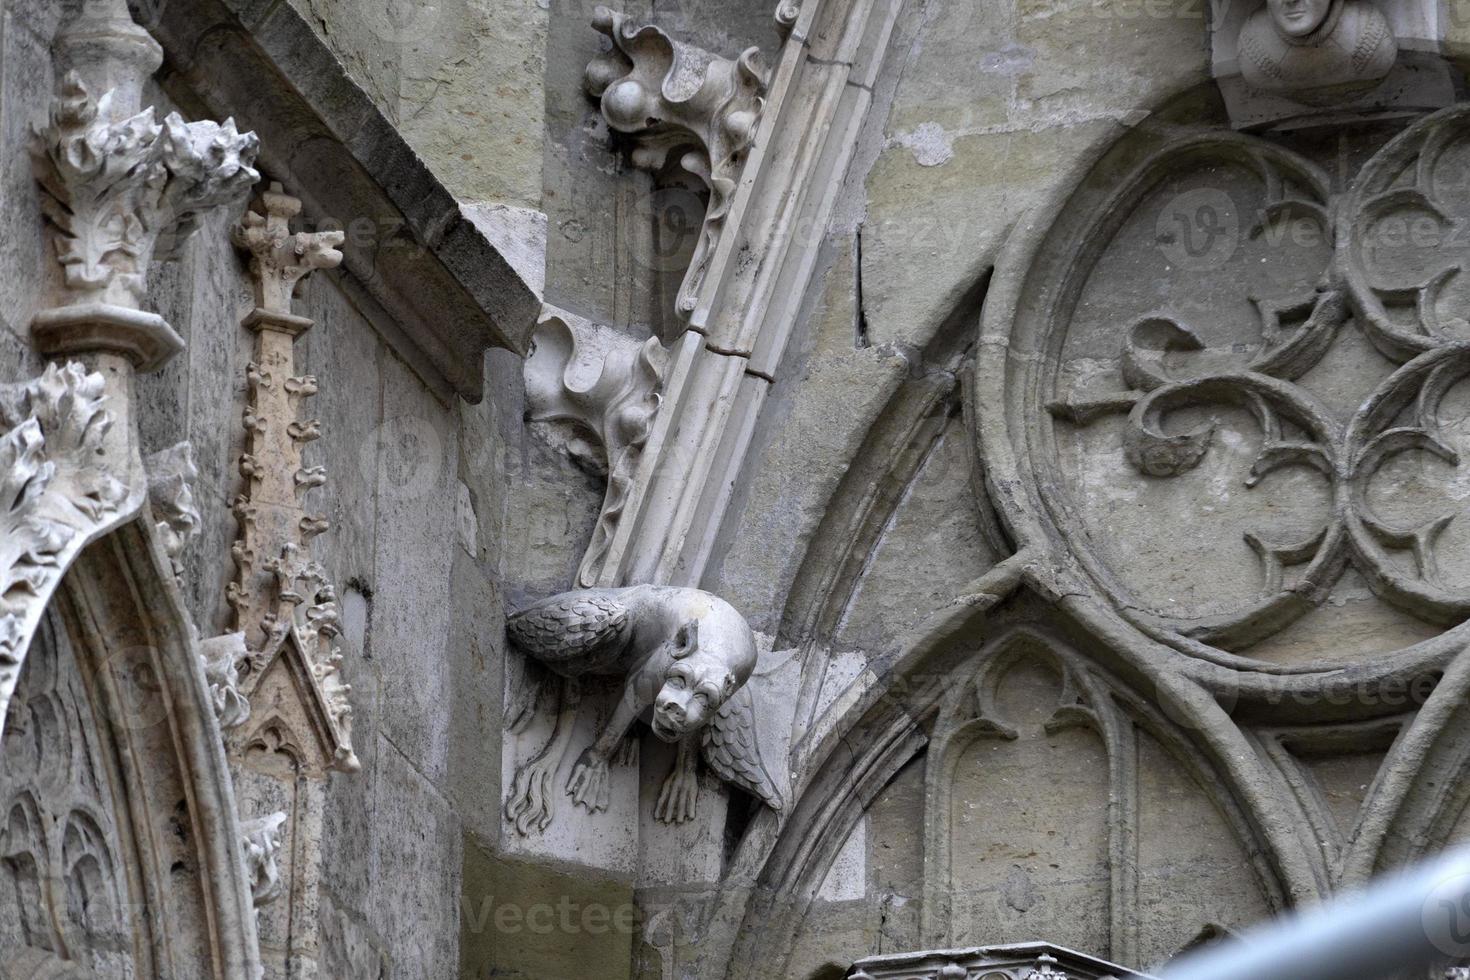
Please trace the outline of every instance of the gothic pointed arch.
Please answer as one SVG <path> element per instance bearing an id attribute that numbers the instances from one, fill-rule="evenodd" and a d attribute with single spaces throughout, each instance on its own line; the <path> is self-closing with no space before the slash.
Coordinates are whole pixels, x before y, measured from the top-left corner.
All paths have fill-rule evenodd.
<path id="1" fill-rule="evenodd" d="M 250 976 L 257 967 L 253 906 L 241 854 L 236 802 L 198 644 L 148 508 L 87 547 L 65 571 L 56 595 L 42 613 L 23 668 L 0 750 L 0 803 L 7 815 L 0 835 L 6 914 L 21 948 L 84 968 L 98 978 L 182 975 L 220 979 Z"/>

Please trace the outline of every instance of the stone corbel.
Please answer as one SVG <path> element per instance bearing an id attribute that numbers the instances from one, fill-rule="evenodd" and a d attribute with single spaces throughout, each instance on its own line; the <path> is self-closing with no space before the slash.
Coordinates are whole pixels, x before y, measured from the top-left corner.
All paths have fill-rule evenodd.
<path id="1" fill-rule="evenodd" d="M 265 817 L 243 822 L 241 826 L 242 838 L 241 846 L 243 859 L 250 877 L 252 901 L 257 908 L 280 897 L 285 887 L 278 864 L 277 858 L 281 851 L 280 830 L 287 820 L 286 813 L 277 812 Z"/>
<path id="2" fill-rule="evenodd" d="M 170 448 L 151 455 L 146 461 L 149 497 L 159 536 L 177 581 L 182 578 L 182 556 L 185 549 L 200 534 L 201 518 L 193 492 L 193 484 L 199 474 L 193 459 L 191 443 L 181 442 Z"/>
<path id="3" fill-rule="evenodd" d="M 241 693 L 238 666 L 249 655 L 241 633 L 229 633 L 201 641 L 201 658 L 213 708 L 222 731 L 239 727 L 250 718 L 250 701 Z"/>
<path id="4" fill-rule="evenodd" d="M 0 734 L 31 638 L 65 572 L 88 543 L 136 518 L 150 502 L 150 481 L 138 445 L 132 382 L 134 371 L 155 369 L 183 346 L 176 332 L 159 315 L 142 310 L 148 266 L 164 236 L 185 237 L 200 213 L 238 198 L 258 176 L 251 167 L 257 147 L 253 134 L 239 134 L 231 123 L 186 123 L 174 113 L 158 126 L 151 109 L 140 111 L 144 81 L 162 62 L 159 46 L 131 19 L 124 0 L 88 0 L 78 17 L 65 24 L 54 44 L 55 62 L 64 74 L 45 124 L 34 131 L 31 149 L 45 217 L 52 227 L 60 269 L 58 302 L 35 315 L 31 338 L 42 355 L 79 357 L 87 363 L 52 364 L 38 379 L 0 386 L 0 627 Z M 177 557 L 189 515 L 164 507 L 165 550 Z"/>
<path id="5" fill-rule="evenodd" d="M 640 344 L 609 330 L 599 331 L 578 318 L 550 309 L 542 318 L 533 337 L 533 350 L 525 364 L 527 412 L 532 422 L 569 421 L 576 424 L 580 435 L 592 437 L 593 443 L 581 440 L 568 443 L 568 452 L 588 466 L 607 473 L 607 489 L 591 542 L 578 569 L 577 584 L 582 587 L 595 586 L 623 511 L 629 489 L 658 410 L 667 352 L 654 337 Z M 596 373 L 590 378 L 584 377 L 589 367 Z"/>
<path id="6" fill-rule="evenodd" d="M 692 313 L 719 241 L 749 149 L 754 142 L 767 88 L 766 74 L 757 48 L 748 48 L 732 61 L 672 39 L 657 26 L 637 24 L 601 5 L 594 12 L 592 27 L 611 38 L 612 48 L 596 57 L 586 68 L 585 85 L 589 95 L 600 100 L 602 114 L 612 129 L 636 138 L 631 162 L 641 169 L 657 173 L 672 161 L 704 183 L 710 196 L 700 236 L 678 294 L 677 309 L 682 318 Z"/>

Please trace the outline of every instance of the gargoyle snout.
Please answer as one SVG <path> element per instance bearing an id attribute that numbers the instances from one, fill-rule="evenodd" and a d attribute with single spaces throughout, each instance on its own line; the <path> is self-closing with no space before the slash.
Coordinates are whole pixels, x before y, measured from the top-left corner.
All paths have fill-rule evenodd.
<path id="1" fill-rule="evenodd" d="M 666 693 L 661 693 L 656 700 L 656 711 L 670 720 L 681 724 L 686 720 L 687 714 L 686 706 Z"/>

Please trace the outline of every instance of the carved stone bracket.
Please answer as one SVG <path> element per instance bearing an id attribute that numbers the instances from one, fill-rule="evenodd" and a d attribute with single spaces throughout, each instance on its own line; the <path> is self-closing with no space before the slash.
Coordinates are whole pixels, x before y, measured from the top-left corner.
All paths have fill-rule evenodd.
<path id="1" fill-rule="evenodd" d="M 267 816 L 242 823 L 242 855 L 250 876 L 252 899 L 257 908 L 278 898 L 285 889 L 276 858 L 281 850 L 280 831 L 287 818 L 285 813 L 277 812 Z"/>
<path id="2" fill-rule="evenodd" d="M 621 683 L 621 693 L 611 718 L 578 761 L 565 788 L 575 803 L 594 813 L 609 809 L 609 765 L 626 751 L 637 719 L 645 716 L 655 737 L 678 746 L 675 767 L 664 783 L 653 815 L 663 823 L 685 823 L 697 815 L 699 760 L 721 780 L 757 798 L 774 811 L 784 810 L 783 776 L 770 770 L 762 757 L 756 702 L 746 685 L 758 661 L 754 634 L 740 613 L 720 598 L 697 589 L 645 586 L 616 589 L 584 589 L 553 596 L 516 613 L 507 622 L 507 633 L 517 648 L 551 672 L 558 706 L 549 741 L 517 769 L 506 799 L 506 822 L 523 836 L 545 831 L 555 816 L 555 795 L 551 788 L 576 731 L 582 684 L 609 678 Z M 535 708 L 533 696 L 511 707 L 521 717 Z"/>
<path id="3" fill-rule="evenodd" d="M 595 440 L 595 446 L 579 440 L 567 448 L 583 462 L 607 473 L 607 490 L 592 540 L 578 570 L 577 584 L 586 588 L 596 584 L 623 510 L 629 488 L 660 404 L 663 372 L 669 355 L 654 337 L 640 344 L 609 331 L 594 332 L 594 327 L 555 310 L 543 316 L 534 335 L 534 348 L 525 365 L 528 417 L 533 421 L 569 421 Z M 584 380 L 581 369 L 600 359 L 594 378 Z"/>
<path id="4" fill-rule="evenodd" d="M 181 558 L 186 547 L 200 533 L 201 517 L 193 493 L 193 484 L 198 476 L 190 443 L 181 442 L 146 459 L 150 503 L 159 533 L 176 579 L 182 576 Z"/>
<path id="5" fill-rule="evenodd" d="M 201 657 L 212 704 L 221 730 L 236 728 L 245 723 L 250 717 L 250 701 L 241 693 L 238 666 L 247 657 L 243 634 L 229 633 L 201 641 Z"/>
<path id="6" fill-rule="evenodd" d="M 672 161 L 704 183 L 710 194 L 702 231 L 677 297 L 677 310 L 685 318 L 696 308 L 699 290 L 709 269 L 749 149 L 754 141 L 767 87 L 766 71 L 754 46 L 731 60 L 674 40 L 656 25 L 638 25 L 601 5 L 594 12 L 593 27 L 610 38 L 614 46 L 590 62 L 584 77 L 588 93 L 599 99 L 603 115 L 611 129 L 637 137 L 631 161 L 641 169 L 657 173 Z"/>

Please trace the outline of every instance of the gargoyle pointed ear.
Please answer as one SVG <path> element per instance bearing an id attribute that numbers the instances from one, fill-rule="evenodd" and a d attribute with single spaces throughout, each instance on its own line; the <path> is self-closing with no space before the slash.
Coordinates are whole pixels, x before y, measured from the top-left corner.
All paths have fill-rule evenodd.
<path id="1" fill-rule="evenodd" d="M 675 659 L 681 659 L 690 655 L 698 649 L 698 620 L 690 620 L 680 627 L 675 637 L 675 650 L 673 655 Z"/>

